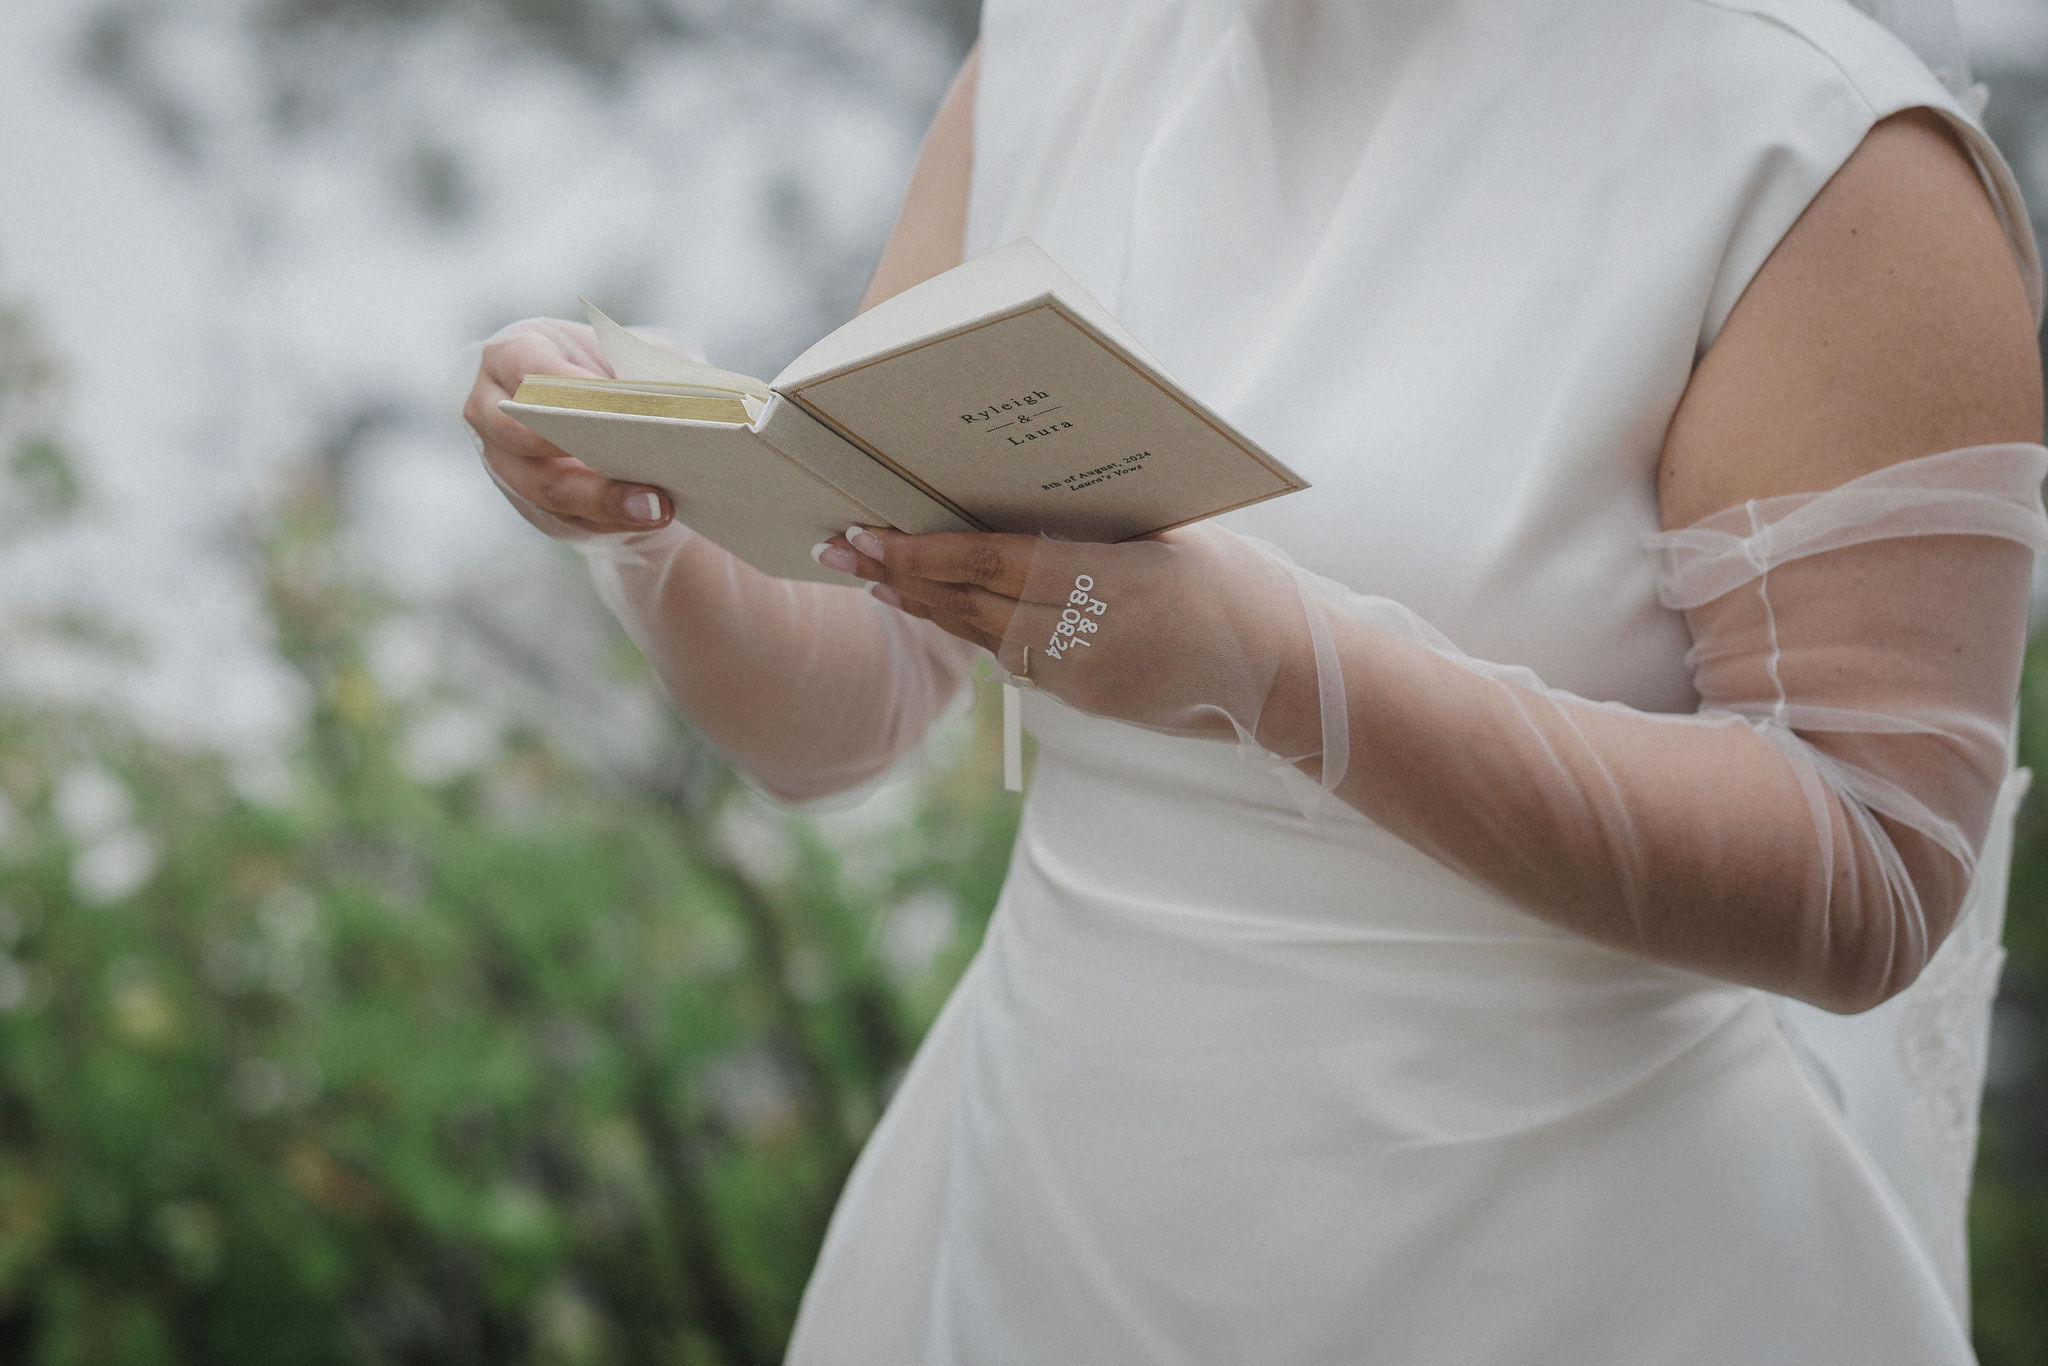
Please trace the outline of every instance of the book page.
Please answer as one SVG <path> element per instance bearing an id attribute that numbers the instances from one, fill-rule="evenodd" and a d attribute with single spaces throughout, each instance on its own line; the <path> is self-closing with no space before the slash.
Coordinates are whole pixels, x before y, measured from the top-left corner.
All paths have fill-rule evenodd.
<path id="1" fill-rule="evenodd" d="M 758 379 L 695 361 L 642 338 L 605 314 L 587 299 L 581 300 L 604 357 L 618 380 L 681 385 L 701 389 L 747 395 L 764 404 L 769 395 L 768 386 Z"/>
<path id="2" fill-rule="evenodd" d="M 1032 300 L 1050 296 L 1144 365 L 1158 371 L 1157 361 L 1084 289 L 1029 238 L 1021 238 L 897 294 L 852 319 L 804 352 L 777 376 L 771 387 L 783 392 L 808 385 L 839 370 L 971 322 L 1005 314 Z"/>
<path id="3" fill-rule="evenodd" d="M 697 386 L 529 374 L 520 382 L 513 399 L 522 404 L 568 408 L 583 410 L 747 424 L 754 420 L 743 395 L 727 390 L 713 390 Z"/>

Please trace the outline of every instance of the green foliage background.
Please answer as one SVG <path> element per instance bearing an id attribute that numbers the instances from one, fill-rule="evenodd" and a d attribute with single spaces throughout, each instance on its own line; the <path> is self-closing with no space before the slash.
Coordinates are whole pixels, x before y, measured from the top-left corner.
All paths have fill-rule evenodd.
<path id="1" fill-rule="evenodd" d="M 366 635 L 394 606 L 350 582 L 330 488 L 308 473 L 267 522 L 256 548 L 279 650 L 315 699 L 285 798 L 242 796 L 217 758 L 155 744 L 114 719 L 0 700 L 0 1361 L 50 1366 L 277 1363 L 763 1363 L 777 1361 L 836 1191 L 910 1052 L 977 943 L 1014 835 L 1014 802 L 1000 794 L 985 733 L 961 763 L 928 779 L 910 821 L 872 832 L 856 878 L 813 820 L 774 811 L 683 744 L 662 779 L 630 785 L 590 773 L 534 733 L 516 736 L 487 768 L 438 785 L 410 776 L 398 756 L 407 706 L 381 693 L 364 661 Z M 1986 1366 L 2032 1366 L 2048 1347 L 2048 1043 L 2023 1030 L 1990 1099 L 1972 1221 L 1978 1344 Z M 80 493 L 48 418 L 55 373 L 17 310 L 0 313 L 0 503 L 24 518 L 64 516 Z M 2010 913 L 2006 1008 L 2038 1020 L 2048 999 L 2048 807 L 2036 793 L 2023 813 Z M 2048 638 L 2030 658 L 2025 694 L 2025 761 L 2048 773 Z M 943 908 L 927 952 L 907 967 L 883 934 L 889 908 Z M 780 842 L 782 858 L 742 860 L 724 832 L 735 818 Z M 107 896 L 105 864 L 146 850 L 152 872 L 131 890 Z M 87 628 L 45 624 L 104 649 Z"/>
<path id="2" fill-rule="evenodd" d="M 2001 983 L 1999 1048 L 1994 1049 L 1994 1078 L 1986 1098 L 1976 1180 L 1970 1210 L 1974 1337 L 1984 1366 L 2036 1366 L 2048 1358 L 2048 1034 L 2040 1026 L 2048 1017 L 2048 790 L 2048 632 L 2037 628 L 2029 649 L 2022 695 L 2020 762 L 2034 771 L 2036 781 L 2019 815 L 2005 937 L 2008 958 Z"/>
<path id="3" fill-rule="evenodd" d="M 256 549 L 279 650 L 315 699 L 285 798 L 243 797 L 216 758 L 168 749 L 105 717 L 0 704 L 0 1361 L 56 1366 L 121 1363 L 580 1362 L 759 1363 L 777 1360 L 834 1196 L 888 1089 L 974 946 L 1001 877 L 1015 818 L 979 745 L 966 762 L 925 782 L 914 819 L 871 835 L 856 879 L 814 821 L 775 812 L 683 746 L 664 779 L 631 786 L 589 774 L 536 734 L 518 735 L 486 769 L 437 786 L 409 777 L 398 756 L 405 708 L 380 692 L 363 657 L 367 632 L 392 607 L 348 581 L 330 489 L 308 474 L 264 528 Z M 10 508 L 58 516 L 78 495 L 54 433 L 32 421 L 55 377 L 18 312 L 6 315 L 0 398 Z M 882 933 L 892 906 L 922 910 L 926 951 L 906 962 Z M 749 872 L 720 832 L 736 816 L 785 853 Z M 120 862 L 141 857 L 154 869 L 137 887 L 107 895 Z"/>
<path id="4" fill-rule="evenodd" d="M 0 698 L 0 1361 L 48 1366 L 275 1363 L 763 1363 L 777 1360 L 835 1193 L 910 1052 L 977 943 L 1015 832 L 984 732 L 955 765 L 917 779 L 910 816 L 851 843 L 818 820 L 767 808 L 675 730 L 663 762 L 628 778 L 593 771 L 536 728 L 514 735 L 485 767 L 441 783 L 414 777 L 400 756 L 408 722 L 446 698 L 389 696 L 367 663 L 371 636 L 406 605 L 383 599 L 350 569 L 333 469 L 312 465 L 249 533 L 277 649 L 313 700 L 284 785 L 255 796 L 215 758 L 164 746 L 115 717 Z M 1977 1343 L 1986 1366 L 2039 1366 L 2048 1338 L 2048 779 L 2023 811 L 2013 879 L 2000 1039 L 1971 1218 Z M 418 24 L 463 15 L 602 76 L 649 43 L 694 41 L 687 8 L 581 0 L 264 0 L 251 6 L 276 80 L 280 127 L 301 128 L 365 62 L 334 62 L 335 42 L 403 43 Z M 25 313 L 0 301 L 0 541 L 74 514 L 84 496 L 61 437 L 60 375 Z M 108 4 L 90 32 L 86 65 L 143 117 L 172 156 L 203 161 L 206 129 L 163 93 L 145 4 Z M 1 622 L 0 650 L 40 645 L 117 657 L 128 645 L 92 619 Z M 2048 778 L 2048 637 L 2030 657 L 2023 701 L 2023 761 Z M 2048 94 L 2010 76 L 1992 109 L 2048 109 Z M 908 0 L 968 38 L 971 3 Z M 444 203 L 460 207 L 460 167 L 429 158 Z M 711 7 L 725 26 L 750 22 L 746 6 Z"/>

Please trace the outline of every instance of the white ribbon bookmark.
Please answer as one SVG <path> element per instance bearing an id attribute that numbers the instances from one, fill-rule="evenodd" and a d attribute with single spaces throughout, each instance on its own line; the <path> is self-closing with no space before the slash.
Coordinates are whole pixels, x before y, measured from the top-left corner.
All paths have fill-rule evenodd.
<path id="1" fill-rule="evenodd" d="M 1006 682 L 1002 687 L 1004 788 L 1008 791 L 1020 793 L 1023 789 L 1023 766 L 1022 759 L 1020 690 Z"/>

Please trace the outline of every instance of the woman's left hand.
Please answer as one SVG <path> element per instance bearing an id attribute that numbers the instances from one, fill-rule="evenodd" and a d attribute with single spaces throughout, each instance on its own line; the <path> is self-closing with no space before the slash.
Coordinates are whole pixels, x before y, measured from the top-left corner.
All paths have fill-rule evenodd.
<path id="1" fill-rule="evenodd" d="M 1315 714 L 1315 653 L 1292 567 L 1252 542 L 1206 523 L 1120 544 L 1070 542 L 1022 534 L 938 533 L 920 536 L 858 528 L 827 543 L 822 562 L 870 581 L 876 598 L 993 652 L 1002 668 L 1083 711 L 1173 733 L 1251 738 L 1281 720 L 1270 712 L 1276 687 L 1294 700 L 1305 685 L 1310 714 Z"/>

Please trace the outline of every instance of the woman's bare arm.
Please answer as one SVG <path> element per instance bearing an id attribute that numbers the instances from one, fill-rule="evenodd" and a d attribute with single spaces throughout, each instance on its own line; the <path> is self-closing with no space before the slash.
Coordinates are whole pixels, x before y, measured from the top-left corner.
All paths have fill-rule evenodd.
<path id="1" fill-rule="evenodd" d="M 621 590 L 639 600 L 640 641 L 683 713 L 730 760 L 779 797 L 805 799 L 845 790 L 884 771 L 917 741 L 964 677 L 974 652 L 924 623 L 904 623 L 856 588 L 769 580 L 702 537 L 691 537 L 661 574 L 621 568 Z M 970 53 L 934 117 L 862 309 L 960 263 L 973 144 L 975 53 Z"/>
<path id="2" fill-rule="evenodd" d="M 703 537 L 690 537 L 658 571 L 622 563 L 611 597 L 631 601 L 623 612 L 678 706 L 727 759 L 779 796 L 798 800 L 842 791 L 880 774 L 916 743 L 958 687 L 975 652 L 924 623 L 906 623 L 855 588 L 767 579 Z M 970 170 L 975 58 L 971 53 L 944 98 L 924 143 L 898 217 L 861 308 L 960 263 Z"/>
<path id="3" fill-rule="evenodd" d="M 1391 827 L 1480 875 L 1547 919 L 1614 945 L 1842 1010 L 1863 1009 L 1906 987 L 1954 922 L 1971 870 L 1924 830 L 1860 806 L 1861 799 L 1817 780 L 1828 761 L 1898 780 L 1944 813 L 1977 809 L 1962 797 L 1987 760 L 1955 739 L 2010 702 L 2024 617 L 2025 548 L 1984 536 L 1933 536 L 1859 546 L 1772 570 L 1771 615 L 1758 622 L 1754 586 L 1687 612 L 1718 688 L 1718 706 L 1789 694 L 1804 751 L 1748 725 L 1679 725 L 1496 684 L 1429 651 L 1374 650 L 1374 633 L 1336 629 L 1356 742 L 1340 794 Z M 2042 438 L 2041 376 L 2030 310 L 2013 254 L 1973 164 L 1936 114 L 1912 111 L 1880 122 L 1781 240 L 1698 365 L 1668 432 L 1658 486 L 1664 527 L 1677 530 L 1750 500 L 1827 490 L 1917 456 Z M 1911 888 L 1889 881 L 1886 846 L 1897 855 Z M 1923 733 L 1876 736 L 1890 722 Z M 1830 560 L 1865 576 L 1859 589 Z"/>
<path id="4" fill-rule="evenodd" d="M 1094 547 L 979 535 L 878 538 L 860 570 L 896 590 L 908 611 L 1018 658 L 1019 644 L 1045 639 L 1048 594 L 1085 574 L 1118 617 L 1083 651 L 1043 658 L 1034 681 L 1080 709 L 1187 733 L 1215 733 L 1220 715 L 1271 753 L 1290 756 L 1365 817 L 1555 924 L 1627 951 L 1844 1010 L 1864 1009 L 1908 985 L 1953 922 L 2003 775 L 2034 547 L 2048 540 L 2039 505 L 2040 450 L 2039 439 L 2039 383 L 2024 290 L 1974 170 L 1929 116 L 1907 115 L 1880 125 L 1783 241 L 1702 363 L 1671 433 L 1661 489 L 1667 526 L 1686 527 L 1666 567 L 1695 633 L 1699 714 L 1648 713 L 1551 689 L 1527 670 L 1471 659 L 1400 605 L 1295 573 L 1239 537 L 1197 526 L 1150 543 Z M 1803 497 L 1700 529 L 1699 519 L 1750 500 L 1800 492 Z M 1949 451 L 1937 468 L 1912 459 Z M 1831 526 L 1856 534 L 1826 545 Z"/>
<path id="5" fill-rule="evenodd" d="M 577 373 L 602 365 L 583 327 L 541 320 L 503 335 L 487 349 L 466 413 L 481 439 L 486 464 L 525 515 L 549 533 L 580 538 L 603 593 L 650 659 L 679 708 L 730 762 L 775 794 L 797 800 L 847 789 L 881 773 L 913 746 L 956 691 L 975 652 L 926 624 L 907 622 L 853 587 L 776 580 L 760 574 L 705 538 L 666 525 L 671 509 L 660 491 L 605 478 L 499 413 L 496 405 L 528 370 Z M 971 54 L 937 111 L 863 308 L 960 262 L 969 182 L 975 59 Z M 635 517 L 653 497 L 656 515 Z"/>
<path id="6" fill-rule="evenodd" d="M 972 48 L 946 94 L 925 139 L 899 215 L 859 307 L 862 311 L 962 262 L 972 161 L 973 108 L 979 49 Z"/>
<path id="7" fill-rule="evenodd" d="M 1350 642 L 1344 671 L 1355 743 L 1341 794 L 1365 812 L 1490 881 L 1553 922 L 1653 957 L 1848 1010 L 1864 1009 L 1905 987 L 1954 922 L 1970 868 L 1928 834 L 1817 780 L 1825 761 L 1896 779 L 1945 812 L 1976 810 L 1970 787 L 1986 758 L 1956 738 L 2010 698 L 2024 616 L 2025 548 L 1983 536 L 1935 536 L 1860 546 L 1772 571 L 1774 616 L 1757 622 L 1754 586 L 1688 612 L 1725 705 L 1789 692 L 1805 750 L 1749 726 L 1677 725 L 1493 684 L 1429 651 L 1372 651 L 1372 633 Z M 1668 432 L 1658 485 L 1664 527 L 1678 530 L 1752 499 L 1828 490 L 1905 460 L 1968 447 L 2041 440 L 2041 376 L 2030 310 L 2012 251 L 1971 161 L 1936 114 L 1912 111 L 1881 122 L 1802 215 L 1757 274 L 1696 370 Z M 1883 871 L 1887 847 L 1896 853 L 1910 888 Z M 1867 575 L 1860 590 L 1830 560 Z M 1922 733 L 1875 736 L 1890 721 Z M 1420 789 L 1400 774 L 1437 774 Z"/>
<path id="8" fill-rule="evenodd" d="M 1773 251 L 1697 368 L 1667 434 L 1658 483 L 1663 524 L 1674 529 L 1750 499 L 1824 489 L 1901 460 L 1974 445 L 2042 440 L 2042 374 L 2034 323 L 2010 245 L 1969 155 L 1939 115 L 1910 110 L 1879 123 Z M 1963 894 L 1960 869 L 1920 834 L 1885 822 L 1903 861 L 1932 904 L 1954 911 Z"/>
<path id="9" fill-rule="evenodd" d="M 1973 164 L 1938 115 L 1915 109 L 1880 122 L 1800 218 L 1756 275 L 1697 368 L 1670 427 L 1659 470 L 1663 525 L 1672 529 L 1753 498 L 1824 489 L 1901 460 L 1976 444 L 2039 441 L 2042 434 L 2041 374 L 2033 324 L 2012 252 Z"/>

